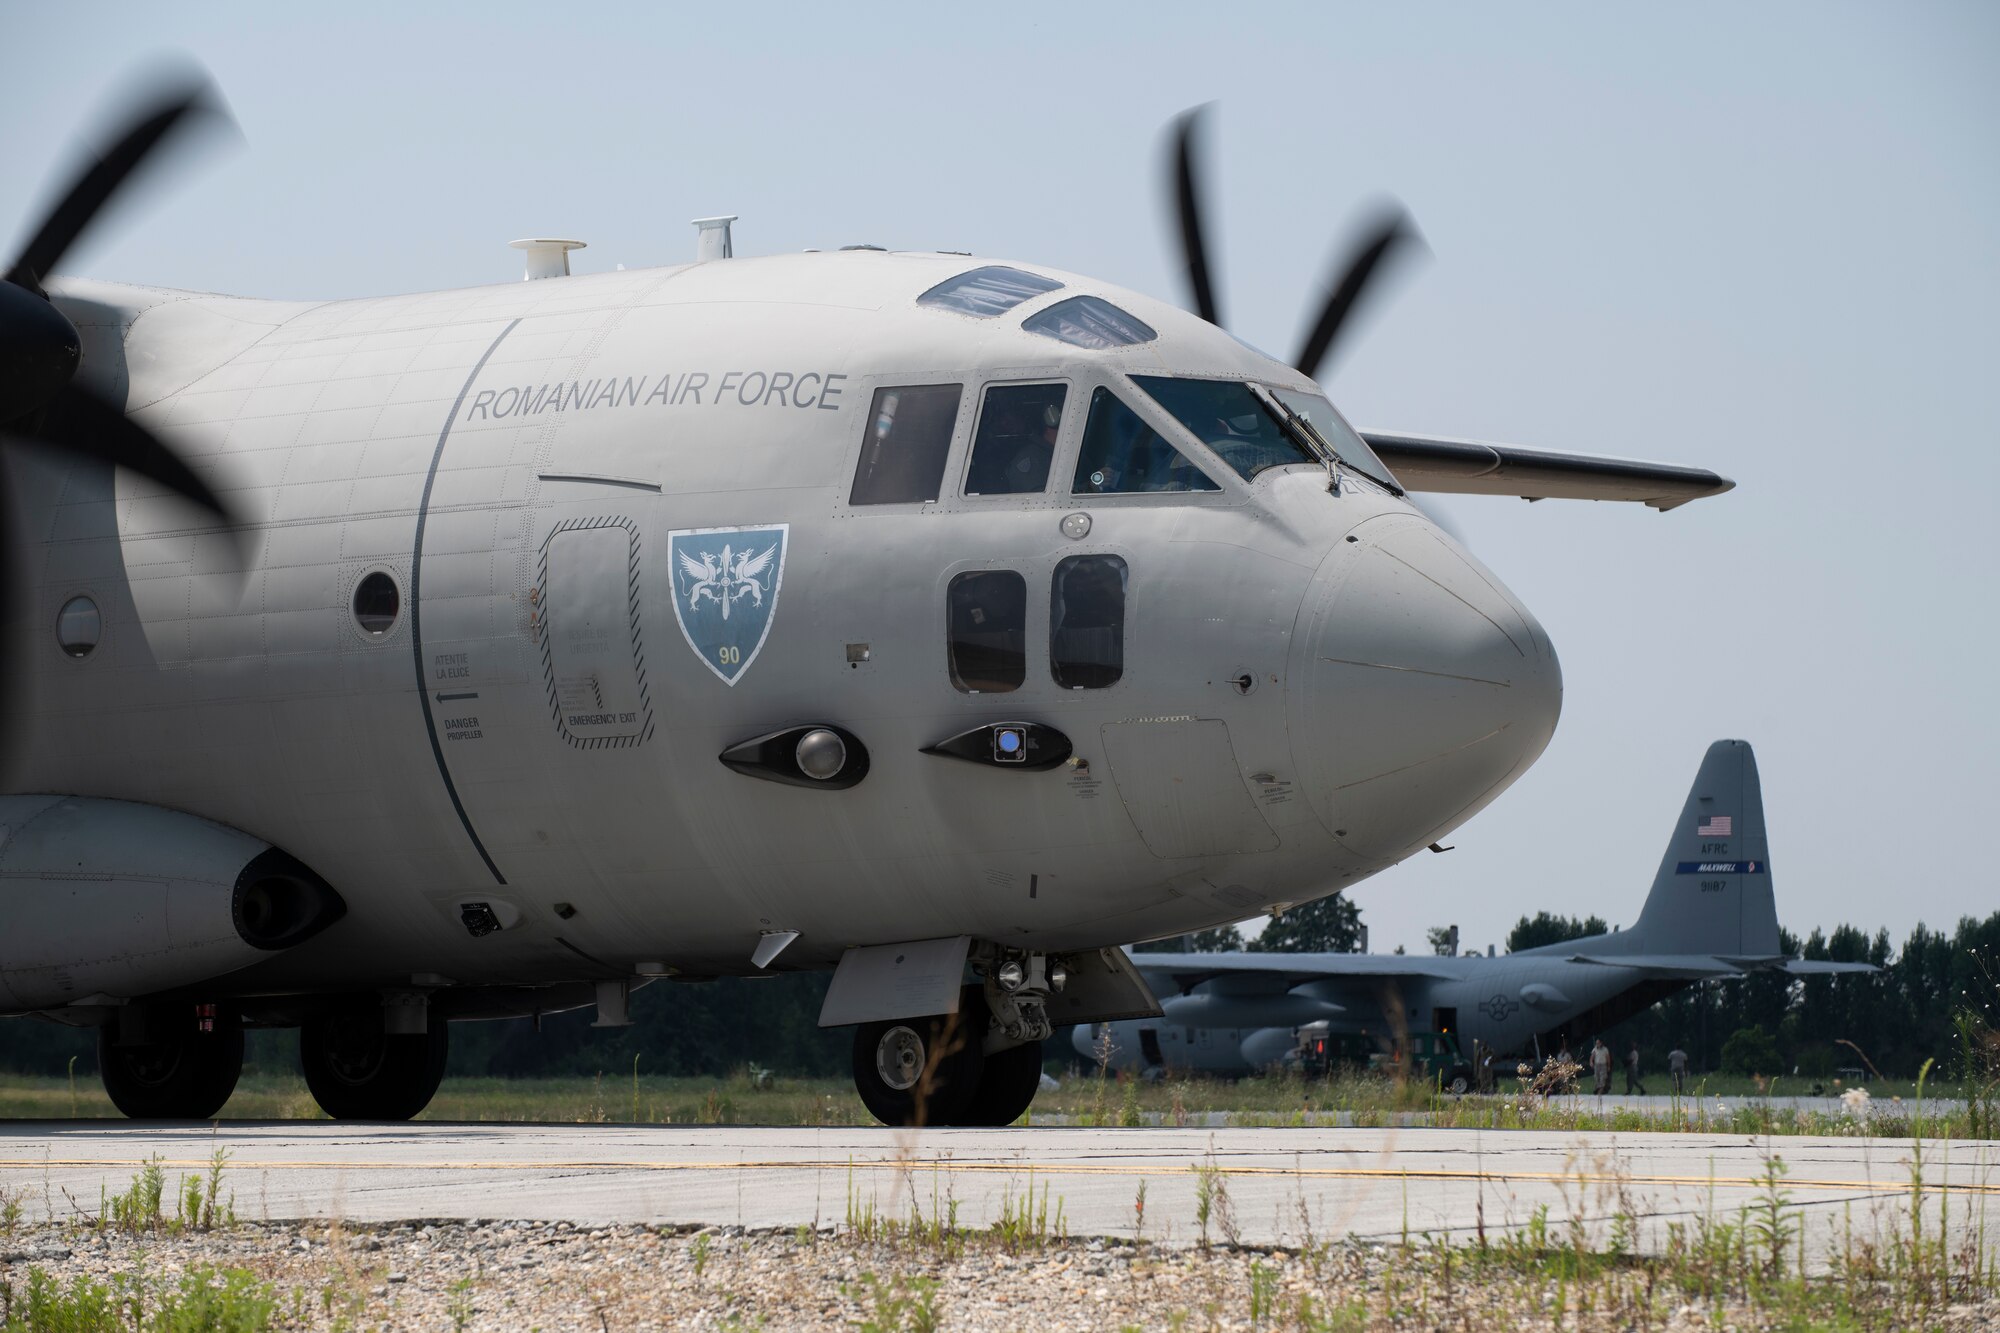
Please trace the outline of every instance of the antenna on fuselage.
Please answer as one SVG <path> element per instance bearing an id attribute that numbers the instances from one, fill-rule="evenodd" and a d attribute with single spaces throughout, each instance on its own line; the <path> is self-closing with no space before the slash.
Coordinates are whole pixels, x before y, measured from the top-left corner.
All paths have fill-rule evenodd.
<path id="1" fill-rule="evenodd" d="M 738 219 L 736 215 L 692 219 L 692 223 L 697 229 L 696 263 L 733 258 L 731 224 Z"/>
<path id="2" fill-rule="evenodd" d="M 549 238 L 523 238 L 510 242 L 510 247 L 525 251 L 524 281 L 570 276 L 568 252 L 574 249 L 588 248 L 581 240 Z"/>

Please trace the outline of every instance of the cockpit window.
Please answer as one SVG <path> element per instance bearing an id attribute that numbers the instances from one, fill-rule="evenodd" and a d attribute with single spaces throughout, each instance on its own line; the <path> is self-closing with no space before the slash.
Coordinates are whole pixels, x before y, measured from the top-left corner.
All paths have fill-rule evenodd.
<path id="1" fill-rule="evenodd" d="M 1045 488 L 1062 419 L 1067 386 L 1061 383 L 995 385 L 986 390 L 964 488 L 968 495 L 1039 493 Z"/>
<path id="2" fill-rule="evenodd" d="M 928 502 L 937 500 L 963 388 L 957 383 L 877 388 L 874 395 L 867 433 L 859 457 L 850 496 L 852 505 Z"/>
<path id="3" fill-rule="evenodd" d="M 998 316 L 1039 295 L 1060 289 L 1064 284 L 1050 278 L 1009 267 L 996 265 L 977 268 L 955 276 L 929 289 L 916 299 L 919 305 L 952 310 L 979 317 Z"/>
<path id="4" fill-rule="evenodd" d="M 1075 494 L 1100 494 L 1187 491 L 1215 491 L 1221 488 L 1108 389 L 1101 387 L 1094 390 L 1072 489 Z"/>
<path id="5" fill-rule="evenodd" d="M 1020 688 L 1026 677 L 1026 583 L 1022 575 L 1012 570 L 981 570 L 956 574 L 948 586 L 948 660 L 952 684 L 965 693 L 1009 692 Z"/>
<path id="6" fill-rule="evenodd" d="M 1157 337 L 1156 331 L 1124 310 L 1098 297 L 1078 296 L 1059 302 L 1029 317 L 1021 326 L 1027 331 L 1050 337 L 1086 349 L 1101 350 L 1150 342 Z"/>
<path id="7" fill-rule="evenodd" d="M 1393 474 L 1326 398 L 1317 394 L 1285 389 L 1272 389 L 1272 393 L 1285 405 L 1309 422 L 1317 432 L 1338 454 L 1341 462 L 1376 481 L 1395 487 Z"/>
<path id="8" fill-rule="evenodd" d="M 1268 467 L 1320 461 L 1258 399 L 1247 384 L 1231 381 L 1214 381 L 1134 375 L 1134 382 L 1247 480 Z"/>

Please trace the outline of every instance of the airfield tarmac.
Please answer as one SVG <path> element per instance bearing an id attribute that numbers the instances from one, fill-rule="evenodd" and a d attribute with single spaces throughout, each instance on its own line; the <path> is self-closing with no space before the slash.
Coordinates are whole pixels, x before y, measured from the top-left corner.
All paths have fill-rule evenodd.
<path id="1" fill-rule="evenodd" d="M 1145 1239 L 1179 1245 L 1198 1241 L 1198 1191 L 1225 1183 L 1237 1239 L 1245 1245 L 1297 1245 L 1312 1236 L 1386 1242 L 1425 1234 L 1462 1240 L 1525 1224 L 1545 1205 L 1552 1227 L 1576 1218 L 1595 1231 L 1621 1211 L 1637 1215 L 1642 1249 L 1662 1244 L 1667 1223 L 1732 1215 L 1764 1194 L 1767 1153 L 1784 1160 L 1783 1190 L 1803 1213 L 1808 1254 L 1823 1255 L 1846 1225 L 1857 1235 L 1908 1220 L 1913 1145 L 1909 1139 L 1401 1128 L 1130 1128 L 891 1129 L 440 1123 L 231 1122 L 171 1125 L 71 1121 L 0 1124 L 0 1183 L 35 1222 L 87 1214 L 157 1155 L 172 1179 L 205 1171 L 218 1148 L 228 1153 L 225 1187 L 245 1220 L 337 1219 L 366 1224 L 451 1219 L 557 1220 L 583 1226 L 634 1224 L 792 1230 L 848 1223 L 859 1214 L 905 1221 L 955 1208 L 959 1226 L 988 1227 L 1033 1191 L 1071 1236 L 1133 1237 L 1142 1182 Z M 1926 1144 L 1922 1164 L 1926 1213 L 1957 1230 L 2000 1220 L 2000 1142 Z"/>

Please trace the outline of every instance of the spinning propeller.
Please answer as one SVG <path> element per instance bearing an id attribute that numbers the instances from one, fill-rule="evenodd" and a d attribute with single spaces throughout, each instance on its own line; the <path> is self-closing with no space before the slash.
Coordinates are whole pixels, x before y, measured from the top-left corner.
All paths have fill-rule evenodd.
<path id="1" fill-rule="evenodd" d="M 68 189 L 46 215 L 0 282 L 0 436 L 131 469 L 227 519 L 225 507 L 205 482 L 152 433 L 126 416 L 123 406 L 74 381 L 82 350 L 78 330 L 48 298 L 42 283 L 100 216 L 174 140 L 233 125 L 205 78 L 182 76 L 178 81 L 132 94 L 123 132 L 102 155 L 86 159 Z M 0 464 L 0 595 L 12 595 L 12 539 L 3 527 L 13 516 L 4 464 Z M 0 645 L 0 677 L 4 675 L 9 653 Z M 9 682 L 0 678 L 1 699 Z"/>
<path id="2" fill-rule="evenodd" d="M 1302 373 L 1316 381 L 1346 323 L 1384 264 L 1398 254 L 1422 248 L 1422 240 L 1405 209 L 1388 203 L 1368 225 L 1334 283 L 1328 287 L 1318 315 L 1292 363 Z M 1184 113 L 1175 124 L 1173 153 L 1175 211 L 1181 245 L 1185 257 L 1191 301 L 1197 315 L 1222 327 L 1204 229 L 1197 142 L 1204 107 Z"/>

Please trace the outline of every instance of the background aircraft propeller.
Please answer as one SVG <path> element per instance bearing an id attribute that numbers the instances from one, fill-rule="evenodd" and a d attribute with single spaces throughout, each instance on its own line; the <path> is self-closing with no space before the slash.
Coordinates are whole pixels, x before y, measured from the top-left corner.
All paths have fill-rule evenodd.
<path id="1" fill-rule="evenodd" d="M 86 156 L 68 188 L 41 221 L 0 282 L 0 432 L 13 439 L 128 468 L 205 507 L 227 521 L 230 516 L 214 492 L 165 443 L 125 415 L 123 406 L 73 381 L 82 353 L 77 329 L 49 300 L 42 284 L 65 255 L 172 144 L 190 138 L 194 130 L 234 129 L 206 77 L 181 74 L 173 79 L 149 78 L 127 92 L 122 131 L 102 154 Z M 12 593 L 13 538 L 3 528 L 13 516 L 6 469 L 0 464 L 0 590 Z M 0 648 L 0 673 L 12 655 Z M 0 728 L 5 728 L 9 709 L 0 709 Z M 12 683 L 0 678 L 0 699 Z"/>
<path id="2" fill-rule="evenodd" d="M 1384 265 L 1398 254 L 1423 249 L 1422 240 L 1407 212 L 1398 204 L 1386 202 L 1362 233 L 1345 263 L 1336 267 L 1340 277 L 1328 287 L 1319 312 L 1293 363 L 1306 376 L 1317 379 L 1343 328 Z M 1172 152 L 1174 209 L 1193 310 L 1205 320 L 1222 326 L 1203 218 L 1200 135 L 1206 107 L 1196 107 L 1175 121 Z"/>

